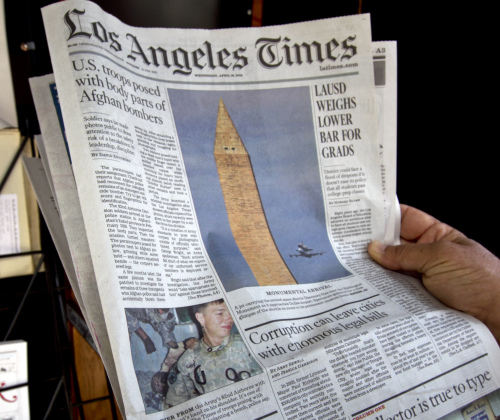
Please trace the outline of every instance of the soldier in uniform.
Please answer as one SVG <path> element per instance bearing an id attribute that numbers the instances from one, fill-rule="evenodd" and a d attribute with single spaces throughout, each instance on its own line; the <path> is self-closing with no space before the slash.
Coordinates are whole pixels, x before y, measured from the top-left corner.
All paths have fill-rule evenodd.
<path id="1" fill-rule="evenodd" d="M 184 353 L 186 349 L 193 349 L 199 339 L 192 337 L 178 343 L 178 348 L 169 350 L 159 372 L 154 375 L 151 380 L 151 388 L 152 390 L 145 395 L 144 400 L 145 405 L 150 407 L 158 411 L 162 411 L 170 407 L 164 402 L 169 388 L 168 383 L 168 376 L 171 369 L 176 363 L 180 356 Z"/>
<path id="2" fill-rule="evenodd" d="M 179 359 L 170 372 L 168 379 L 169 390 L 166 399 L 166 405 L 174 406 L 202 394 L 208 393 L 222 387 L 248 378 L 262 372 L 261 368 L 251 355 L 239 334 L 230 332 L 233 325 L 233 320 L 223 300 L 219 300 L 195 306 L 193 312 L 203 331 L 203 336 L 192 349 L 187 349 Z"/>
<path id="3" fill-rule="evenodd" d="M 136 333 L 143 342 L 146 352 L 149 354 L 157 350 L 156 349 L 152 340 L 142 328 L 139 323 L 139 321 L 150 324 L 155 331 L 160 335 L 164 347 L 176 349 L 178 347 L 176 338 L 173 332 L 176 324 L 176 319 L 172 309 L 165 308 L 161 309 L 143 308 L 125 308 L 128 330 L 129 328 L 129 334 Z"/>

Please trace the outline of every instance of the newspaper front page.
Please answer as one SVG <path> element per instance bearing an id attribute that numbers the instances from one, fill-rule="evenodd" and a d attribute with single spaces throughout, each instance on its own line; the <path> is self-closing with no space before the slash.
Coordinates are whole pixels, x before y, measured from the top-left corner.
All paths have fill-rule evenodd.
<path id="1" fill-rule="evenodd" d="M 384 270 L 369 259 L 365 246 L 373 239 L 397 240 L 398 208 L 395 192 L 395 44 L 372 44 L 368 14 L 293 25 L 215 31 L 135 28 L 127 26 L 89 2 L 69 1 L 44 8 L 43 12 L 77 193 L 82 214 L 92 265 L 92 274 L 80 278 L 82 295 L 90 319 L 94 312 L 103 326 L 93 330 L 97 343 L 109 343 L 101 355 L 110 368 L 127 419 L 269 417 L 289 419 L 436 419 L 498 389 L 498 345 L 483 325 L 438 303 L 415 279 Z M 68 218 L 65 226 L 80 222 Z"/>

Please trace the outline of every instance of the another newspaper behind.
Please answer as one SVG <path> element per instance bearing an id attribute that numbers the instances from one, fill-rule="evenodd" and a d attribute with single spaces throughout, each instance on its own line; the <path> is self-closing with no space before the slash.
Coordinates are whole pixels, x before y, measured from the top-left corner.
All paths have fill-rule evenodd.
<path id="1" fill-rule="evenodd" d="M 394 44 L 371 45 L 369 16 L 364 15 L 285 26 L 213 31 L 133 28 L 123 24 L 90 2 L 67 1 L 44 9 L 44 18 L 77 191 L 68 183 L 83 216 L 66 216 L 59 196 L 64 187 L 50 167 L 65 231 L 71 226 L 68 238 L 85 308 L 96 339 L 124 415 L 132 419 L 217 418 L 308 418 L 397 420 L 438 418 L 498 389 L 498 346 L 482 323 L 445 307 L 427 294 L 417 280 L 384 270 L 367 258 L 366 245 L 370 240 L 397 237 L 394 143 L 395 126 L 383 124 L 384 140 L 378 140 L 379 106 L 395 106 L 393 98 L 375 94 L 372 49 L 379 64 L 394 51 Z M 391 65 L 385 75 L 393 81 Z M 384 198 L 381 173 L 386 177 Z"/>

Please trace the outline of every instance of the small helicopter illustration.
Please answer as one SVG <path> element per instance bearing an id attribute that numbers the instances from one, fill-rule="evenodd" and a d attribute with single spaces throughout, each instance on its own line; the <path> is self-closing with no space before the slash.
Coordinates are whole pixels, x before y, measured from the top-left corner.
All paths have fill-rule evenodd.
<path id="1" fill-rule="evenodd" d="M 298 250 L 299 254 L 290 254 L 290 257 L 300 257 L 311 258 L 315 256 L 319 256 L 324 254 L 326 252 L 310 252 L 314 250 L 312 248 L 308 248 L 306 245 L 301 242 L 301 243 L 298 244 L 297 252 Z"/>

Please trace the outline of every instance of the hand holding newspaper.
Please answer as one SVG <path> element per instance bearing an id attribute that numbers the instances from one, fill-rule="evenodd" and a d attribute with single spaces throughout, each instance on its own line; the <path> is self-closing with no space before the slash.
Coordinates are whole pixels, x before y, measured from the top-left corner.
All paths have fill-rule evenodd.
<path id="1" fill-rule="evenodd" d="M 368 14 L 277 27 L 216 30 L 143 29 L 127 26 L 89 2 L 69 1 L 44 8 L 43 13 L 55 75 L 32 80 L 56 200 L 72 257 L 83 306 L 123 414 L 132 419 L 267 417 L 290 419 L 436 419 L 498 389 L 498 347 L 484 325 L 439 303 L 414 279 L 382 269 L 367 257 L 366 244 L 375 238 L 392 244 L 399 239 L 399 211 L 395 191 L 395 113 L 396 107 L 395 42 L 372 43 Z M 56 95 L 63 111 L 58 114 Z"/>

